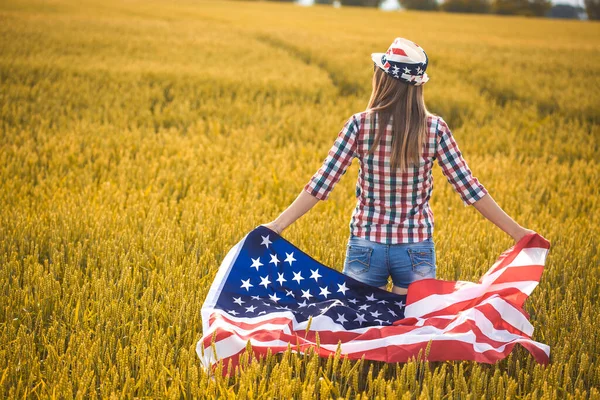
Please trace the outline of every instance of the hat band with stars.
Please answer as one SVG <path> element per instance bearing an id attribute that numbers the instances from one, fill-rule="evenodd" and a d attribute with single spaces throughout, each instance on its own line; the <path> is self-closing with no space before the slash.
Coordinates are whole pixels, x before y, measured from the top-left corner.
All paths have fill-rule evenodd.
<path id="1" fill-rule="evenodd" d="M 381 57 L 381 63 L 385 72 L 392 77 L 412 85 L 421 85 L 428 81 L 429 78 L 425 72 L 426 64 L 424 63 L 406 63 L 389 59 L 385 53 Z"/>

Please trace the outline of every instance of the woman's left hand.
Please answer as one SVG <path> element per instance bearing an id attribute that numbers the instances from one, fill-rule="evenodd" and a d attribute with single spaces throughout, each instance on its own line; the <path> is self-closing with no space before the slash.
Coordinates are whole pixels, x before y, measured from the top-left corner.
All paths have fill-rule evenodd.
<path id="1" fill-rule="evenodd" d="M 266 224 L 261 224 L 261 225 L 266 227 L 274 231 L 278 234 L 281 234 L 281 230 L 274 221 L 273 221 Z"/>

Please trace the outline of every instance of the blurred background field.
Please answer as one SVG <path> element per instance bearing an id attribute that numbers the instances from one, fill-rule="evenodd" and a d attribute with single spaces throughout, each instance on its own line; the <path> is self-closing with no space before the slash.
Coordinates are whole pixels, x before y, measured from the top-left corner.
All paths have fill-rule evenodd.
<path id="1" fill-rule="evenodd" d="M 0 398 L 145 397 L 309 398 L 313 395 L 413 398 L 600 398 L 600 254 L 600 164 L 600 27 L 599 23 L 485 15 L 474 15 L 317 6 L 307 8 L 282 3 L 213 1 L 52 1 L 0 1 L 0 344 Z M 425 48 L 430 59 L 425 97 L 429 109 L 447 120 L 472 171 L 511 217 L 552 242 L 543 278 L 526 305 L 535 329 L 533 339 L 551 346 L 551 365 L 540 367 L 522 347 L 494 366 L 469 362 L 385 364 L 373 362 L 340 363 L 308 357 L 256 363 L 232 380 L 210 380 L 201 368 L 194 346 L 202 335 L 200 308 L 225 253 L 255 226 L 272 220 L 291 203 L 322 162 L 347 117 L 365 109 L 371 90 L 372 52 L 384 52 L 396 36 L 407 37 Z M 477 280 L 513 240 L 460 200 L 436 166 L 432 198 L 439 279 Z M 328 198 L 291 226 L 283 236 L 326 265 L 342 270 L 358 166 L 356 160 Z"/>

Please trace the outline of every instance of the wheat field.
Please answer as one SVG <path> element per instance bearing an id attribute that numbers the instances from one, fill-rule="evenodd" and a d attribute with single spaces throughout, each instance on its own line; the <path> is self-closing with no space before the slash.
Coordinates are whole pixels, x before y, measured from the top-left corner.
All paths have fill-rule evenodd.
<path id="1" fill-rule="evenodd" d="M 330 398 L 475 399 L 600 398 L 600 212 L 600 25 L 590 22 L 418 12 L 390 12 L 349 7 L 302 7 L 287 3 L 215 1 L 127 1 L 26 0 L 0 2 L 0 286 L 0 398 Z M 194 347 L 202 335 L 200 309 L 217 269 L 228 250 L 257 225 L 271 221 L 292 202 L 321 163 L 347 117 L 366 108 L 371 89 L 371 52 L 384 52 L 396 36 L 411 38 L 428 52 L 430 81 L 423 87 L 428 108 L 446 119 L 472 171 L 504 210 L 523 226 L 536 231 L 553 243 L 541 281 L 525 305 L 535 329 L 533 339 L 551 345 L 551 364 L 542 367 L 519 345 L 506 359 L 492 365 L 469 362 L 428 362 L 420 359 L 398 365 L 285 353 L 254 361 L 246 353 L 242 372 L 212 379 L 201 369 Z M 465 208 L 436 165 L 431 205 L 434 213 L 438 279 L 476 281 L 513 241 L 471 207 Z M 358 165 L 354 162 L 326 202 L 321 202 L 283 233 L 287 239 L 326 265 L 342 270 Z"/>

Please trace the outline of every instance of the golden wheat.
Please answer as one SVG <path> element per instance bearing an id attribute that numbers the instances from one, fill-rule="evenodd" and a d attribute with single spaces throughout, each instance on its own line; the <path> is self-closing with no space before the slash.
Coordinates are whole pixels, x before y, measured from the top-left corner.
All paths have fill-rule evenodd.
<path id="1" fill-rule="evenodd" d="M 52 0 L 25 0 L 0 3 L 0 286 L 0 398 L 112 398 L 135 397 L 186 398 L 400 398 L 405 399 L 600 398 L 599 227 L 600 24 L 584 22 L 417 12 L 385 13 L 378 10 L 256 2 L 149 1 L 139 2 Z M 272 220 L 289 204 L 320 165 L 346 117 L 365 108 L 371 88 L 371 52 L 384 51 L 395 36 L 409 37 L 424 47 L 430 57 L 425 97 L 429 108 L 447 120 L 472 170 L 501 206 L 522 225 L 537 231 L 553 243 L 540 285 L 525 305 L 535 328 L 534 339 L 551 345 L 551 363 L 546 367 L 536 364 L 522 347 L 495 365 L 460 362 L 429 363 L 422 357 L 401 365 L 349 360 L 339 354 L 328 359 L 288 352 L 257 359 L 247 352 L 236 375 L 212 378 L 202 370 L 194 348 L 201 335 L 200 307 L 225 252 L 257 225 Z M 439 278 L 477 280 L 512 241 L 471 207 L 464 207 L 437 167 L 433 200 Z M 287 230 L 285 237 L 323 263 L 341 270 L 358 166 L 354 162 L 327 202 L 322 202 Z"/>

